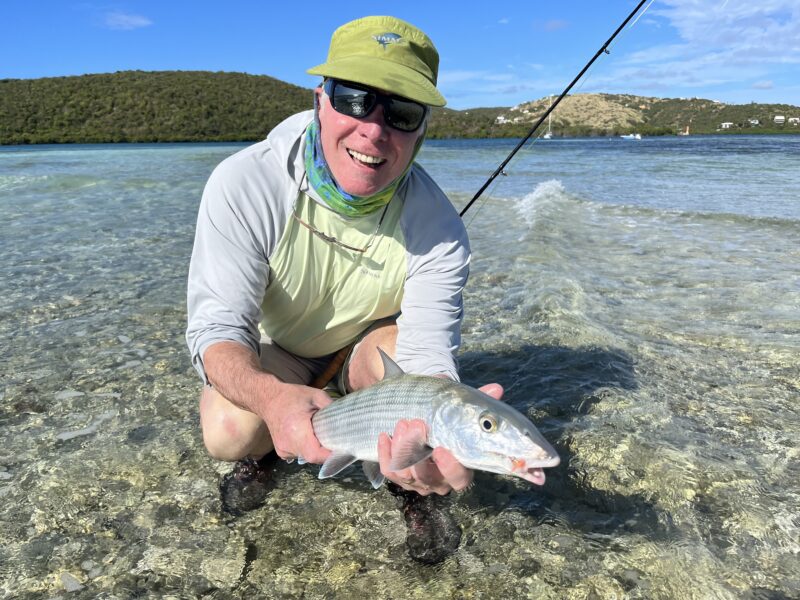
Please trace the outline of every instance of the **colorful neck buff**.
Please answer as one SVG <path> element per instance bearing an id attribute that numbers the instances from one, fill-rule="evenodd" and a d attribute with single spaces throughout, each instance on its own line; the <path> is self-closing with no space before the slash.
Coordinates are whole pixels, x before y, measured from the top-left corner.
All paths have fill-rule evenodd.
<path id="1" fill-rule="evenodd" d="M 383 207 L 390 202 L 399 186 L 410 169 L 424 139 L 424 133 L 419 137 L 411 160 L 406 170 L 386 187 L 375 195 L 364 197 L 355 196 L 347 193 L 339 185 L 334 178 L 325 159 L 321 144 L 318 110 L 315 105 L 315 119 L 306 130 L 304 158 L 307 176 L 310 184 L 331 209 L 344 216 L 351 217 L 360 217 L 368 215 Z"/>

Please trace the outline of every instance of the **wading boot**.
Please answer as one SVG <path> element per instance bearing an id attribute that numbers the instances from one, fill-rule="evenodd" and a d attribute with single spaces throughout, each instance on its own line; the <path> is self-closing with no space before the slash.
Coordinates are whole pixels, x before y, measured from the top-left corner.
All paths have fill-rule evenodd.
<path id="1" fill-rule="evenodd" d="M 407 527 L 406 544 L 410 558 L 418 562 L 429 565 L 440 563 L 457 550 L 461 539 L 462 530 L 450 514 L 448 509 L 450 502 L 449 498 L 433 494 L 426 497 L 412 491 L 407 491 L 391 482 L 387 482 L 387 489 L 397 499 L 402 510 Z"/>
<path id="2" fill-rule="evenodd" d="M 262 506 L 268 494 L 274 487 L 274 474 L 277 458 L 276 452 L 270 452 L 258 460 L 247 458 L 236 462 L 232 471 L 224 475 L 220 483 L 220 491 L 223 511 L 235 516 L 239 516 L 247 512 Z"/>

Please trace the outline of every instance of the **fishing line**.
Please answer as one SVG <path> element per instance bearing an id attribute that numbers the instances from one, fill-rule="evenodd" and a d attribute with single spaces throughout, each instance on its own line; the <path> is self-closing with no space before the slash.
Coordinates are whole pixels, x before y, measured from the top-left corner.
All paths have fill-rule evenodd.
<path id="1" fill-rule="evenodd" d="M 500 179 L 496 179 L 489 188 L 486 189 L 484 200 L 478 204 L 469 221 L 464 224 L 469 228 L 471 224 L 475 219 L 486 202 L 486 198 L 492 197 Z M 583 89 L 587 82 L 591 80 L 592 71 L 596 65 L 591 65 L 589 69 L 585 71 L 584 75 L 581 79 L 576 88 L 573 89 L 573 94 L 577 94 Z M 650 0 L 649 4 L 638 15 L 635 20 L 628 25 L 627 30 L 631 30 L 642 16 L 646 13 L 656 0 Z M 541 131 L 531 143 L 521 150 L 522 154 L 526 152 L 530 153 L 534 152 L 532 146 L 542 138 L 545 133 Z M 626 34 L 624 33 L 613 43 L 617 43 Z M 504 176 L 509 174 L 504 170 L 500 173 Z M 554 105 L 551 97 L 550 106 Z M 613 48 L 609 45 L 608 52 Z"/>
<path id="2" fill-rule="evenodd" d="M 573 94 L 579 93 L 584 87 L 587 82 L 590 81 L 594 65 L 592 65 L 586 72 L 577 87 L 573 90 Z M 649 4 L 637 16 L 628 26 L 627 30 L 633 29 L 636 24 L 640 19 L 649 9 L 656 0 L 650 0 Z M 612 50 L 612 46 L 609 46 L 606 53 L 608 54 Z M 622 39 L 622 35 L 616 42 L 615 43 Z M 541 136 L 540 134 L 536 139 L 538 140 Z"/>
<path id="3" fill-rule="evenodd" d="M 460 212 L 462 218 L 473 204 L 504 170 L 506 166 L 516 154 L 534 134 L 538 128 L 593 64 L 602 53 L 610 54 L 608 47 L 620 32 L 638 12 L 648 0 L 641 0 L 633 10 L 572 81 L 537 121 L 530 130 L 492 174 Z M 651 4 L 655 0 L 650 0 Z"/>
<path id="4" fill-rule="evenodd" d="M 630 24 L 629 29 L 633 28 L 641 17 L 647 12 L 655 0 L 650 0 L 650 2 L 646 8 L 638 15 L 634 21 Z M 726 4 L 728 0 L 725 0 Z"/>
<path id="5" fill-rule="evenodd" d="M 479 214 L 481 209 L 484 205 L 485 201 L 479 204 L 473 212 L 471 216 L 470 220 L 465 223 L 465 227 L 468 229 L 472 223 Z M 487 198 L 492 197 L 494 190 L 501 181 L 497 178 L 488 189 L 487 194 Z M 502 175 L 507 175 L 507 173 L 503 172 Z"/>

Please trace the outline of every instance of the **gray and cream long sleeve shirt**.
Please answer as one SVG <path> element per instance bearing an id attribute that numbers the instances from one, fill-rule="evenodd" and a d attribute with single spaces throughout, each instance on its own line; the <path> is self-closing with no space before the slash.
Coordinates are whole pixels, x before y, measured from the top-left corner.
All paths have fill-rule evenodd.
<path id="1" fill-rule="evenodd" d="M 463 313 L 462 292 L 468 276 L 470 253 L 465 227 L 448 198 L 416 162 L 386 209 L 351 220 L 331 211 L 307 183 L 304 164 L 304 134 L 313 117 L 312 110 L 292 116 L 273 129 L 265 140 L 226 158 L 211 174 L 201 201 L 188 282 L 188 326 L 186 335 L 194 366 L 207 383 L 203 362 L 204 351 L 214 343 L 233 340 L 258 352 L 262 331 L 286 350 L 305 357 L 326 356 L 353 341 L 375 320 L 402 312 L 398 320 L 397 362 L 405 371 L 422 374 L 442 374 L 458 379 L 455 353 L 460 343 L 460 330 Z M 364 253 L 350 251 L 315 234 L 300 221 L 353 247 L 367 249 Z"/>

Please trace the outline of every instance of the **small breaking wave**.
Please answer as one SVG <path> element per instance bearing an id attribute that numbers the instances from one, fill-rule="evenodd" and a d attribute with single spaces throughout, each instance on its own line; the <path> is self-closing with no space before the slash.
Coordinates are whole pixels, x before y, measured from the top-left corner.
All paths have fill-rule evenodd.
<path id="1" fill-rule="evenodd" d="M 20 175 L 9 175 L 7 176 L 0 176 L 0 192 L 13 191 L 26 188 L 27 187 L 47 180 L 49 176 L 45 175 L 38 176 Z"/>
<path id="2" fill-rule="evenodd" d="M 563 220 L 571 221 L 570 213 L 577 210 L 586 217 L 587 210 L 597 217 L 602 214 L 610 218 L 631 219 L 641 218 L 648 222 L 658 222 L 664 219 L 687 223 L 750 226 L 757 228 L 767 227 L 788 228 L 796 232 L 798 220 L 788 217 L 749 215 L 724 211 L 706 211 L 667 209 L 643 205 L 619 203 L 607 203 L 581 197 L 569 192 L 559 180 L 554 179 L 541 182 L 529 193 L 522 198 L 515 201 L 515 210 L 530 229 L 544 221 Z"/>
<path id="3" fill-rule="evenodd" d="M 105 181 L 90 175 L 57 175 L 44 174 L 42 175 L 20 175 L 0 176 L 0 192 L 9 192 L 23 190 L 32 190 L 52 192 L 62 192 L 93 187 Z"/>
<path id="4" fill-rule="evenodd" d="M 534 226 L 540 216 L 545 213 L 551 211 L 564 203 L 568 196 L 562 183 L 558 180 L 553 179 L 539 183 L 533 191 L 516 202 L 516 209 L 519 215 L 525 222 L 530 227 Z"/>

